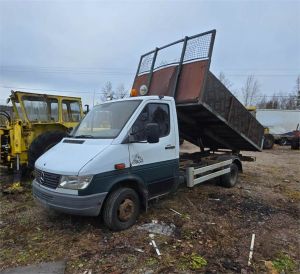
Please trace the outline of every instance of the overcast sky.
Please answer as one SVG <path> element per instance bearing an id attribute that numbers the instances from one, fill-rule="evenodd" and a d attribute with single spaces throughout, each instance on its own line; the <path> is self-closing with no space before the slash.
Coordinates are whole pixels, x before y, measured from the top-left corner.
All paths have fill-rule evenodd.
<path id="1" fill-rule="evenodd" d="M 185 1 L 49 1 L 8 1 L 0 0 L 0 103 L 4 103 L 11 89 L 62 94 L 82 97 L 85 103 L 92 103 L 93 91 L 96 91 L 96 101 L 99 101 L 101 89 L 106 81 L 111 81 L 114 87 L 122 83 L 129 90 L 133 81 L 140 55 L 156 47 L 182 38 L 187 35 L 192 35 L 213 29 L 217 30 L 211 66 L 211 71 L 217 75 L 222 71 L 233 84 L 232 89 L 238 91 L 249 74 L 254 74 L 260 83 L 261 92 L 271 96 L 275 92 L 291 92 L 300 73 L 300 1 Z"/>

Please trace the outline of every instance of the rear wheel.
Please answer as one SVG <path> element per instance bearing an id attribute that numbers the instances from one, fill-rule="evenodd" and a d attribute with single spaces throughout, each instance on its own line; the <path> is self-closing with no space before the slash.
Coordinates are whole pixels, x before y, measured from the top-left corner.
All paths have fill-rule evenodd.
<path id="1" fill-rule="evenodd" d="M 291 141 L 291 149 L 295 150 L 299 150 L 300 148 L 300 137 L 293 137 Z"/>
<path id="2" fill-rule="evenodd" d="M 132 226 L 136 221 L 140 211 L 140 202 L 138 194 L 133 189 L 129 188 L 119 188 L 110 194 L 104 206 L 103 215 L 103 219 L 106 226 L 112 230 L 117 231 L 123 230 L 128 228 Z"/>
<path id="3" fill-rule="evenodd" d="M 184 142 L 184 139 L 183 138 L 179 138 L 179 142 L 181 146 Z"/>
<path id="4" fill-rule="evenodd" d="M 279 145 L 282 146 L 283 146 L 287 145 L 288 141 L 287 138 L 281 138 L 279 141 Z"/>
<path id="5" fill-rule="evenodd" d="M 221 176 L 220 179 L 220 184 L 223 186 L 228 188 L 233 187 L 235 186 L 238 180 L 238 175 L 239 171 L 238 166 L 234 163 L 233 162 L 230 166 L 230 172 Z"/>
<path id="6" fill-rule="evenodd" d="M 265 134 L 264 136 L 263 149 L 272 149 L 274 144 L 275 140 L 273 136 L 274 135 L 269 134 Z"/>
<path id="7" fill-rule="evenodd" d="M 31 144 L 28 153 L 28 168 L 32 170 L 33 170 L 35 162 L 39 157 L 52 147 L 58 143 L 67 135 L 65 132 L 61 131 L 49 131 L 51 132 L 46 132 L 41 134 L 36 138 L 34 140 Z"/>

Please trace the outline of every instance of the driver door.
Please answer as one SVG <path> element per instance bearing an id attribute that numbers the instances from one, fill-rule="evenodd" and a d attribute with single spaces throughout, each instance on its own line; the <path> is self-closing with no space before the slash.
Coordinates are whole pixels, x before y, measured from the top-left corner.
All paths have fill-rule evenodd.
<path id="1" fill-rule="evenodd" d="M 131 130 L 134 137 L 135 142 L 129 144 L 129 153 L 132 172 L 142 178 L 147 185 L 150 198 L 151 198 L 170 192 L 174 184 L 178 169 L 178 159 L 176 159 L 175 131 L 174 126 L 170 117 L 170 112 L 171 108 L 168 102 L 161 103 L 153 102 L 149 102 L 143 109 L 134 123 Z M 158 143 L 147 143 L 145 128 L 148 123 L 156 123 L 159 125 L 160 137 Z"/>

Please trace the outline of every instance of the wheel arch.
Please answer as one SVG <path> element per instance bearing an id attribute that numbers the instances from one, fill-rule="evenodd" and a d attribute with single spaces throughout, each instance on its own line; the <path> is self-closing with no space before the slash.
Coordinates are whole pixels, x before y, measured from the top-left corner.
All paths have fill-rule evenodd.
<path id="1" fill-rule="evenodd" d="M 113 182 L 103 203 L 104 204 L 108 198 L 109 195 L 116 190 L 122 187 L 126 187 L 134 189 L 137 193 L 140 199 L 143 209 L 147 211 L 148 205 L 148 191 L 146 186 L 143 180 L 137 176 L 129 175 L 127 176 L 123 176 L 114 182 Z"/>
<path id="2" fill-rule="evenodd" d="M 233 164 L 234 162 L 237 166 L 240 173 L 244 172 L 243 171 L 242 163 L 240 159 L 236 158 L 233 160 Z"/>
<path id="3" fill-rule="evenodd" d="M 232 159 L 232 163 L 236 164 L 240 173 L 244 172 L 243 171 L 242 163 L 239 157 L 235 155 L 222 155 L 217 158 L 219 160 L 225 161 L 223 160 L 228 160 Z"/>

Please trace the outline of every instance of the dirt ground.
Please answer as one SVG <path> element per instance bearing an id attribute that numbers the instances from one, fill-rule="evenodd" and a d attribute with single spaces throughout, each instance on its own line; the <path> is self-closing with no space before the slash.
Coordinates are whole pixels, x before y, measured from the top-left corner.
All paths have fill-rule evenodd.
<path id="1" fill-rule="evenodd" d="M 125 231 L 113 233 L 106 229 L 99 218 L 88 218 L 48 213 L 34 203 L 29 187 L 21 194 L 1 194 L 0 201 L 1 208 L 0 229 L 0 270 L 10 267 L 64 259 L 67 265 L 66 273 L 83 273 L 89 269 L 94 273 L 244 273 L 278 273 L 282 270 L 286 273 L 300 273 L 299 265 L 300 257 L 299 219 L 300 211 L 300 151 L 291 151 L 289 147 L 276 147 L 272 150 L 256 153 L 243 153 L 256 157 L 256 162 L 244 162 L 244 172 L 240 176 L 238 185 L 231 189 L 222 188 L 213 181 L 190 189 L 182 188 L 176 193 L 151 203 L 148 212 L 142 213 L 136 225 Z M 174 236 L 155 235 L 155 240 L 162 255 L 158 257 L 150 244 L 149 232 L 138 229 L 140 225 L 152 222 L 152 220 L 176 225 Z M 256 234 L 252 265 L 247 265 L 252 233 Z M 185 143 L 182 148 L 189 151 L 193 149 L 189 144 Z M 1 173 L 1 185 L 9 178 Z M 180 215 L 170 210 L 176 210 Z"/>

